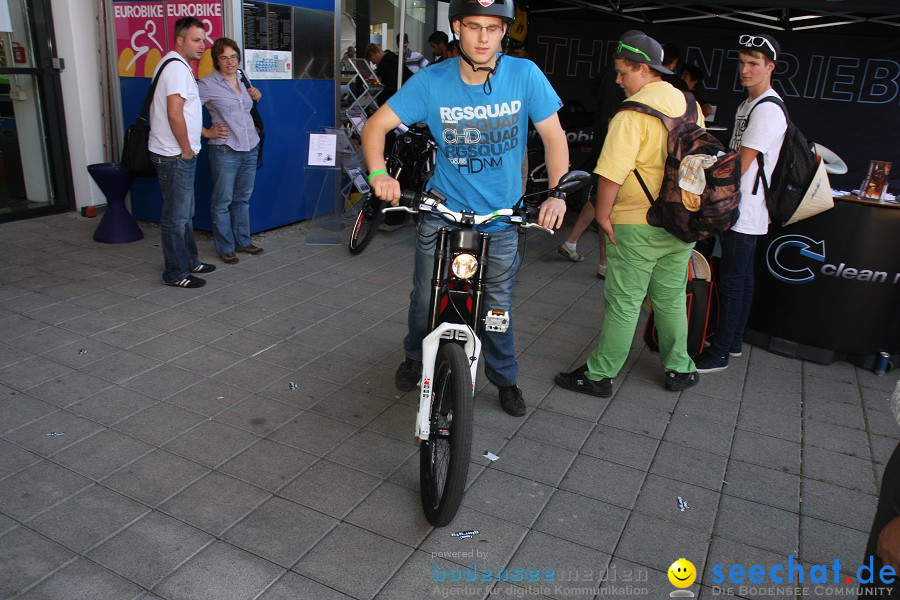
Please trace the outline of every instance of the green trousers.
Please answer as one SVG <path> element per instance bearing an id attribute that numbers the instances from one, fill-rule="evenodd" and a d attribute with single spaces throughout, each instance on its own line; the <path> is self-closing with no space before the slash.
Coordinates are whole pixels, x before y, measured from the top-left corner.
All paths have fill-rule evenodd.
<path id="1" fill-rule="evenodd" d="M 665 370 L 683 373 L 694 372 L 695 366 L 687 352 L 686 286 L 688 261 L 694 244 L 682 242 L 663 229 L 647 225 L 614 225 L 614 235 L 618 245 L 613 245 L 607 240 L 608 271 L 604 287 L 607 306 L 597 347 L 587 359 L 587 377 L 592 380 L 615 377 L 619 373 L 629 354 L 643 301 L 648 291 L 653 305 L 654 317 L 659 339 L 661 361 Z"/>

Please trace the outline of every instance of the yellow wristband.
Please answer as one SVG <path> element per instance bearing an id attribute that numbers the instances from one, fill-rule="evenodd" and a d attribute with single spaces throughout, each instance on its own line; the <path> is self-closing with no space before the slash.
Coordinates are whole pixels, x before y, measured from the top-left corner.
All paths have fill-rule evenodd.
<path id="1" fill-rule="evenodd" d="M 388 172 L 384 169 L 380 169 L 378 170 L 373 171 L 368 175 L 367 179 L 370 183 L 372 179 L 372 178 L 379 175 L 388 175 Z"/>

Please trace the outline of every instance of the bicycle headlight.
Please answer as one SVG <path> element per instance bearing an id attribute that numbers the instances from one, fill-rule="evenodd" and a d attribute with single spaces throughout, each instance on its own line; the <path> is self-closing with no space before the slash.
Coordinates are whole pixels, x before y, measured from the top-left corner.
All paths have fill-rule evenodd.
<path id="1" fill-rule="evenodd" d="M 461 253 L 454 257 L 451 264 L 451 269 L 454 275 L 461 279 L 469 279 L 473 277 L 477 271 L 478 267 L 478 261 L 473 254 L 465 253 Z"/>

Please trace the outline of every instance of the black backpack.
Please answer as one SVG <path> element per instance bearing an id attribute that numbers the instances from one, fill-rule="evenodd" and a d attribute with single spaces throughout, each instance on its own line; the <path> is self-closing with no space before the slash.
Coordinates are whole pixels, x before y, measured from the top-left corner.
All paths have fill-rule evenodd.
<path id="1" fill-rule="evenodd" d="M 637 169 L 633 172 L 651 204 L 647 214 L 647 220 L 650 225 L 663 228 L 683 241 L 689 243 L 705 239 L 729 229 L 737 220 L 739 212 L 741 168 L 739 156 L 735 151 L 726 148 L 708 131 L 697 124 L 697 104 L 692 94 L 683 91 L 687 106 L 685 113 L 679 117 L 670 117 L 644 104 L 632 101 L 623 101 L 618 110 L 630 110 L 653 116 L 660 120 L 668 132 L 667 153 L 662 183 L 658 199 L 654 199 Z M 716 163 L 704 170 L 706 185 L 700 197 L 699 210 L 691 211 L 684 206 L 678 181 L 681 162 L 684 156 L 702 154 L 717 157 Z"/>
<path id="2" fill-rule="evenodd" d="M 763 154 L 757 153 L 758 173 L 752 193 L 757 193 L 759 183 L 762 182 L 768 212 L 773 222 L 784 222 L 790 220 L 810 186 L 817 171 L 819 159 L 814 147 L 790 120 L 784 101 L 772 96 L 766 96 L 759 100 L 747 116 L 747 126 L 754 109 L 764 102 L 770 102 L 779 106 L 785 114 L 787 129 L 777 162 L 772 173 L 771 183 L 765 177 Z"/>

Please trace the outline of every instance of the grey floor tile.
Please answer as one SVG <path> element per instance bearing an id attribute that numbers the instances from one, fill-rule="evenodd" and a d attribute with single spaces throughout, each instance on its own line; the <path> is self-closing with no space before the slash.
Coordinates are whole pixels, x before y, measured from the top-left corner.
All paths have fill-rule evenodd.
<path id="1" fill-rule="evenodd" d="M 562 448 L 519 436 L 515 436 L 503 449 L 502 458 L 492 464 L 492 468 L 550 485 L 557 486 L 566 474 L 576 457 L 576 451 Z"/>
<path id="2" fill-rule="evenodd" d="M 313 412 L 306 412 L 299 415 L 268 436 L 271 439 L 320 456 L 325 454 L 334 448 L 357 430 L 355 427 L 335 420 Z"/>
<path id="3" fill-rule="evenodd" d="M 535 524 L 534 529 L 611 555 L 623 530 L 629 514 L 628 510 L 590 498 L 559 489 L 552 497 Z"/>
<path id="4" fill-rule="evenodd" d="M 82 368 L 83 371 L 114 383 L 122 383 L 161 364 L 160 362 L 139 354 L 127 351 L 122 351 Z"/>
<path id="5" fill-rule="evenodd" d="M 482 581 L 476 576 L 474 582 L 467 582 L 463 580 L 456 582 L 447 581 L 446 572 L 444 581 L 435 581 L 440 575 L 440 570 L 436 575 L 433 560 L 426 553 L 417 551 L 413 553 L 400 570 L 395 574 L 384 588 L 375 597 L 379 600 L 405 600 L 409 598 L 448 597 L 486 598 L 493 584 Z"/>
<path id="6" fill-rule="evenodd" d="M 352 600 L 352 597 L 310 579 L 291 572 L 288 572 L 273 585 L 261 596 L 259 600 L 294 600 L 303 599 L 328 600 Z"/>
<path id="7" fill-rule="evenodd" d="M 42 418 L 58 410 L 57 407 L 21 392 L 15 392 L 4 396 L 0 401 L 0 433 L 12 430 Z"/>
<path id="8" fill-rule="evenodd" d="M 202 378 L 196 383 L 167 398 L 167 402 L 177 405 L 188 410 L 208 416 L 216 415 L 251 395 L 249 391 L 211 379 Z"/>
<path id="9" fill-rule="evenodd" d="M 617 402 L 615 398 L 603 414 L 600 420 L 601 424 L 633 432 L 642 435 L 658 438 L 662 438 L 670 417 L 670 413 L 663 410 L 654 409 L 642 404 Z"/>
<path id="10" fill-rule="evenodd" d="M 261 395 L 303 408 L 309 408 L 339 388 L 338 384 L 326 381 L 316 377 L 302 376 L 298 373 L 293 373 L 270 384 L 257 392 Z M 393 373 L 390 380 L 393 381 Z"/>
<path id="11" fill-rule="evenodd" d="M 214 419 L 233 426 L 258 435 L 264 435 L 281 426 L 298 415 L 303 410 L 298 407 L 261 396 L 254 395 L 227 409 L 216 415 Z"/>
<path id="12" fill-rule="evenodd" d="M 24 527 L 19 527 L 0 538 L 0 596 L 7 598 L 15 597 L 26 588 L 77 556 L 72 552 Z"/>
<path id="13" fill-rule="evenodd" d="M 341 388 L 323 399 L 312 407 L 312 411 L 349 423 L 357 427 L 364 426 L 393 404 L 393 400 L 370 394 L 364 394 L 350 388 Z"/>
<path id="14" fill-rule="evenodd" d="M 245 359 L 244 355 L 224 349 L 206 346 L 202 346 L 169 361 L 171 365 L 207 377 L 219 372 Z"/>
<path id="15" fill-rule="evenodd" d="M 599 579 L 609 564 L 610 555 L 599 551 L 574 544 L 572 542 L 536 531 L 531 530 L 508 565 L 508 569 L 538 569 L 538 579 L 544 579 L 547 569 L 557 573 L 576 571 L 585 579 Z M 549 588 L 544 595 L 553 598 L 569 598 L 567 587 L 582 587 L 579 585 L 558 584 L 540 587 Z M 523 583 L 517 585 L 535 586 L 535 583 Z M 593 583 L 585 587 L 595 587 Z"/>
<path id="16" fill-rule="evenodd" d="M 804 375 L 803 379 L 804 391 L 804 402 L 816 404 L 818 400 L 824 400 L 828 402 L 839 402 L 860 405 L 860 392 L 856 380 L 855 374 L 851 372 L 848 381 L 837 381 L 834 376 L 826 378 L 813 375 L 809 371 L 819 368 L 819 373 L 846 374 L 848 369 L 854 369 L 850 364 L 838 362 L 834 368 L 822 369 L 820 365 L 813 366 L 809 363 L 804 363 Z"/>
<path id="17" fill-rule="evenodd" d="M 896 418 L 892 418 L 894 413 L 869 409 L 866 413 L 867 430 L 872 434 L 889 437 L 895 440 L 900 439 L 900 425 L 898 425 Z"/>
<path id="18" fill-rule="evenodd" d="M 328 459 L 369 473 L 382 478 L 386 478 L 408 458 L 418 450 L 417 446 L 411 443 L 403 442 L 364 430 L 360 430 L 352 436 L 338 445 L 335 449 L 328 453 Z"/>
<path id="19" fill-rule="evenodd" d="M 877 501 L 875 496 L 863 493 L 839 486 L 811 479 L 804 478 L 802 482 L 802 512 L 806 516 L 867 532 L 871 527 Z"/>
<path id="20" fill-rule="evenodd" d="M 367 474 L 324 459 L 313 465 L 280 491 L 279 495 L 334 517 L 342 518 L 378 485 L 379 479 Z"/>
<path id="21" fill-rule="evenodd" d="M 43 357 L 34 356 L 0 369 L 0 382 L 16 389 L 23 391 L 59 377 L 71 372 L 70 368 Z"/>
<path id="22" fill-rule="evenodd" d="M 122 384 L 123 386 L 159 400 L 165 399 L 193 385 L 202 379 L 199 375 L 167 364 L 163 364 L 126 381 Z"/>
<path id="23" fill-rule="evenodd" d="M 121 351 L 117 348 L 90 337 L 81 337 L 77 341 L 44 353 L 45 357 L 72 368 L 79 369 L 108 357 Z"/>
<path id="24" fill-rule="evenodd" d="M 609 426 L 598 424 L 593 431 L 581 449 L 581 453 L 598 458 L 644 471 L 648 470 L 659 444 L 659 440 Z"/>
<path id="25" fill-rule="evenodd" d="M 598 398 L 565 390 L 555 386 L 539 405 L 541 409 L 555 412 L 594 422 L 598 419 L 610 403 L 610 399 Z"/>
<path id="26" fill-rule="evenodd" d="M 154 591 L 168 600 L 192 600 L 198 598 L 214 598 L 224 600 L 238 600 L 255 597 L 264 590 L 282 574 L 283 570 L 271 563 L 221 541 L 210 545 L 155 588 Z"/>
<path id="27" fill-rule="evenodd" d="M 116 600 L 136 598 L 143 592 L 142 588 L 86 559 L 82 558 L 68 565 L 34 587 L 21 597 L 24 600 L 56 600 L 62 598 L 90 598 L 94 600 Z"/>
<path id="28" fill-rule="evenodd" d="M 864 556 L 869 533 L 804 516 L 801 520 L 800 527 L 800 551 L 805 561 L 813 562 L 819 564 L 831 564 L 837 558 L 842 565 L 851 565 L 850 569 L 860 563 L 860 557 Z"/>
<path id="29" fill-rule="evenodd" d="M 812 445 L 829 450 L 863 458 L 868 456 L 869 447 L 866 432 L 858 429 L 849 428 L 813 419 L 805 419 L 803 425 L 804 444 Z"/>
<path id="30" fill-rule="evenodd" d="M 160 402 L 114 425 L 115 429 L 154 445 L 160 445 L 184 432 L 192 427 L 205 420 L 204 416 L 165 402 Z"/>
<path id="31" fill-rule="evenodd" d="M 628 509 L 632 508 L 646 474 L 645 472 L 625 466 L 583 455 L 579 455 L 560 484 L 560 488 Z"/>
<path id="32" fill-rule="evenodd" d="M 100 479 L 151 450 L 153 447 L 139 440 L 115 431 L 107 429 L 96 434 L 69 447 L 54 455 L 54 461 L 81 474 L 96 480 Z"/>
<path id="33" fill-rule="evenodd" d="M 614 556 L 602 578 L 600 585 L 600 597 L 626 596 L 652 598 L 665 598 L 675 588 L 669 583 L 667 574 Z M 577 589 L 597 584 L 590 582 L 567 584 Z M 696 590 L 698 585 L 689 586 L 688 590 Z"/>
<path id="34" fill-rule="evenodd" d="M 148 508 L 113 491 L 99 486 L 94 486 L 88 490 L 68 499 L 30 522 L 29 526 L 40 533 L 75 552 L 82 553 L 149 511 Z"/>
<path id="35" fill-rule="evenodd" d="M 137 315 L 129 314 L 136 311 L 126 309 L 129 304 L 140 301 L 132 300 L 102 312 L 113 317 L 122 317 L 129 321 L 122 325 L 93 335 L 98 340 L 126 350 L 157 337 L 163 333 L 153 328 L 131 322 L 135 317 L 148 316 L 144 310 L 137 309 Z M 149 305 L 154 311 L 160 308 L 155 305 Z"/>
<path id="36" fill-rule="evenodd" d="M 269 500 L 228 531 L 221 539 L 285 568 L 291 567 L 338 523 L 336 519 L 284 499 L 275 497 Z"/>
<path id="37" fill-rule="evenodd" d="M 211 536 L 180 521 L 154 511 L 90 552 L 87 558 L 146 588 L 151 588 L 189 558 L 213 540 Z"/>
<path id="38" fill-rule="evenodd" d="M 254 434 L 214 421 L 209 420 L 203 422 L 180 436 L 166 443 L 163 447 L 169 451 L 209 467 L 215 467 L 230 459 L 259 439 Z"/>
<path id="39" fill-rule="evenodd" d="M 722 487 L 728 458 L 723 456 L 662 441 L 649 472 L 665 477 L 689 483 L 715 491 L 719 491 Z"/>
<path id="40" fill-rule="evenodd" d="M 804 450 L 804 476 L 853 489 L 869 494 L 876 494 L 876 484 L 872 470 L 870 461 L 813 447 L 809 447 Z"/>
<path id="41" fill-rule="evenodd" d="M 446 527 L 434 528 L 419 548 L 432 556 L 433 562 L 447 571 L 457 565 L 468 567 L 476 563 L 478 571 L 485 573 L 489 570 L 495 572 L 506 566 L 529 530 L 521 525 L 462 506 L 454 518 Z M 474 537 L 465 539 L 453 534 L 463 531 L 479 531 Z"/>
<path id="42" fill-rule="evenodd" d="M 553 488 L 535 481 L 488 468 L 466 491 L 462 502 L 463 506 L 526 526 L 530 526 L 540 514 L 552 494 Z"/>
<path id="43" fill-rule="evenodd" d="M 0 511 L 20 521 L 25 521 L 91 485 L 90 480 L 74 472 L 48 461 L 41 461 L 5 479 L 0 487 Z"/>
<path id="44" fill-rule="evenodd" d="M 165 334 L 144 342 L 133 347 L 131 351 L 145 355 L 160 361 L 168 361 L 193 351 L 202 346 L 200 342 L 172 334 Z"/>
<path id="45" fill-rule="evenodd" d="M 111 386 L 109 382 L 103 379 L 76 371 L 72 371 L 28 390 L 29 395 L 61 407 L 68 406 L 74 402 L 88 397 Z"/>
<path id="46" fill-rule="evenodd" d="M 801 454 L 801 444 L 739 429 L 735 433 L 733 441 L 731 457 L 747 462 L 796 474 L 800 474 Z"/>
<path id="47" fill-rule="evenodd" d="M 281 488 L 301 472 L 305 470 L 317 460 L 315 456 L 285 445 L 269 440 L 264 439 L 259 441 L 239 454 L 217 469 L 219 471 L 273 492 Z"/>
<path id="48" fill-rule="evenodd" d="M 800 442 L 801 419 L 797 416 L 792 416 L 754 407 L 749 405 L 745 405 L 741 407 L 736 428 L 743 430 L 775 437 L 794 442 Z"/>
<path id="49" fill-rule="evenodd" d="M 742 542 L 760 548 L 776 552 L 796 555 L 798 544 L 799 514 L 729 496 L 723 496 L 720 503 L 717 519 L 716 533 L 731 540 Z"/>
<path id="50" fill-rule="evenodd" d="M 40 457 L 26 450 L 8 442 L 0 440 L 0 480 L 42 460 Z"/>
<path id="51" fill-rule="evenodd" d="M 177 335 L 185 337 L 205 344 L 214 341 L 238 330 L 239 327 L 209 318 L 201 318 L 172 331 Z"/>
<path id="52" fill-rule="evenodd" d="M 691 417 L 698 417 L 718 422 L 724 425 L 734 426 L 736 422 L 740 403 L 706 395 L 690 390 L 685 390 L 680 395 L 675 410 L 675 414 Z"/>
<path id="53" fill-rule="evenodd" d="M 712 532 L 719 503 L 719 494 L 698 486 L 650 474 L 645 481 L 636 501 L 635 511 L 681 525 L 694 528 L 703 532 Z M 683 499 L 687 506 L 682 512 L 679 498 Z"/>
<path id="54" fill-rule="evenodd" d="M 231 366 L 225 370 L 215 374 L 214 379 L 254 392 L 259 390 L 289 374 L 291 370 L 269 363 L 250 359 Z"/>
<path id="55" fill-rule="evenodd" d="M 742 399 L 742 404 L 781 413 L 800 415 L 800 402 L 803 378 L 800 373 L 786 370 L 758 363 L 754 361 L 748 367 Z"/>
<path id="56" fill-rule="evenodd" d="M 364 599 L 373 598 L 391 576 L 406 560 L 412 552 L 412 548 L 348 524 L 341 524 L 328 534 L 328 536 L 307 553 L 292 570 L 351 596 Z M 333 556 L 342 556 L 343 560 L 340 566 L 334 564 Z M 370 548 L 378 548 L 378 553 L 372 553 Z"/>
<path id="57" fill-rule="evenodd" d="M 155 404 L 157 400 L 120 386 L 111 386 L 89 397 L 69 405 L 66 409 L 78 416 L 92 420 L 107 426 L 111 425 Z"/>
<path id="58" fill-rule="evenodd" d="M 877 435 L 869 435 L 872 453 L 872 458 L 874 462 L 883 465 L 887 463 L 891 455 L 895 450 L 900 442 L 896 439 Z"/>
<path id="59" fill-rule="evenodd" d="M 694 564 L 699 573 L 703 571 L 709 543 L 710 535 L 699 530 L 638 513 L 632 513 L 614 554 L 620 558 L 666 572 L 676 557 L 682 557 Z"/>
<path id="60" fill-rule="evenodd" d="M 109 476 L 103 481 L 103 485 L 150 506 L 154 507 L 208 472 L 208 469 L 198 464 L 162 450 L 155 451 L 139 459 Z"/>
<path id="61" fill-rule="evenodd" d="M 727 484 L 721 489 L 724 494 L 779 508 L 793 512 L 800 512 L 800 477 L 796 475 L 779 470 L 770 469 L 736 460 L 731 460 L 728 465 L 726 476 Z"/>
<path id="62" fill-rule="evenodd" d="M 857 398 L 856 404 L 849 404 L 838 400 L 824 399 L 804 402 L 804 416 L 812 420 L 816 420 L 861 430 L 865 430 L 866 426 L 860 402 Z"/>
<path id="63" fill-rule="evenodd" d="M 594 426 L 592 422 L 545 410 L 538 410 L 534 411 L 519 430 L 518 435 L 562 448 L 573 450 L 578 450 L 582 445 Z"/>
<path id="64" fill-rule="evenodd" d="M 412 547 L 418 547 L 432 529 L 425 517 L 422 507 L 420 495 L 417 491 L 384 481 L 380 486 L 361 502 L 344 520 L 358 526 Z"/>
<path id="65" fill-rule="evenodd" d="M 213 472 L 192 484 L 159 506 L 159 510 L 164 512 L 218 537 L 227 529 L 258 506 L 271 495 L 266 491 L 228 476 Z"/>
<path id="66" fill-rule="evenodd" d="M 15 339 L 11 344 L 19 349 L 28 351 L 28 355 L 33 354 L 37 354 L 44 355 L 48 352 L 74 342 L 83 338 L 80 335 L 62 328 L 54 327 L 48 327 L 28 335 Z M 27 356 L 21 356 L 20 360 L 29 357 Z M 1 360 L 0 364 L 4 364 Z"/>
<path id="67" fill-rule="evenodd" d="M 664 435 L 665 441 L 712 453 L 726 456 L 730 454 L 732 440 L 735 427 L 709 420 L 685 415 L 677 412 L 672 417 Z"/>
<path id="68" fill-rule="evenodd" d="M 740 582 L 732 582 L 729 575 L 729 570 L 732 565 L 743 565 L 747 567 L 754 565 L 761 565 L 768 575 L 773 565 L 786 565 L 787 561 L 785 555 L 755 547 L 718 536 L 714 536 L 710 548 L 710 560 L 703 575 L 703 584 L 726 589 L 730 588 L 739 594 L 741 586 L 750 590 L 743 594 L 744 597 L 757 597 L 763 594 L 764 589 L 774 588 L 779 589 L 780 597 L 794 598 L 796 594 L 784 594 L 782 590 L 798 586 L 800 582 L 789 583 L 788 574 L 784 572 L 783 585 L 778 585 L 767 579 L 764 584 L 755 584 L 746 579 Z M 712 569 L 715 564 L 721 566 L 714 573 Z M 730 595 L 721 594 L 725 597 L 735 597 Z"/>
<path id="69" fill-rule="evenodd" d="M 417 412 L 417 407 L 395 401 L 392 405 L 366 424 L 365 429 L 406 442 L 414 439 L 414 425 Z M 473 453 L 476 451 L 473 445 Z"/>

